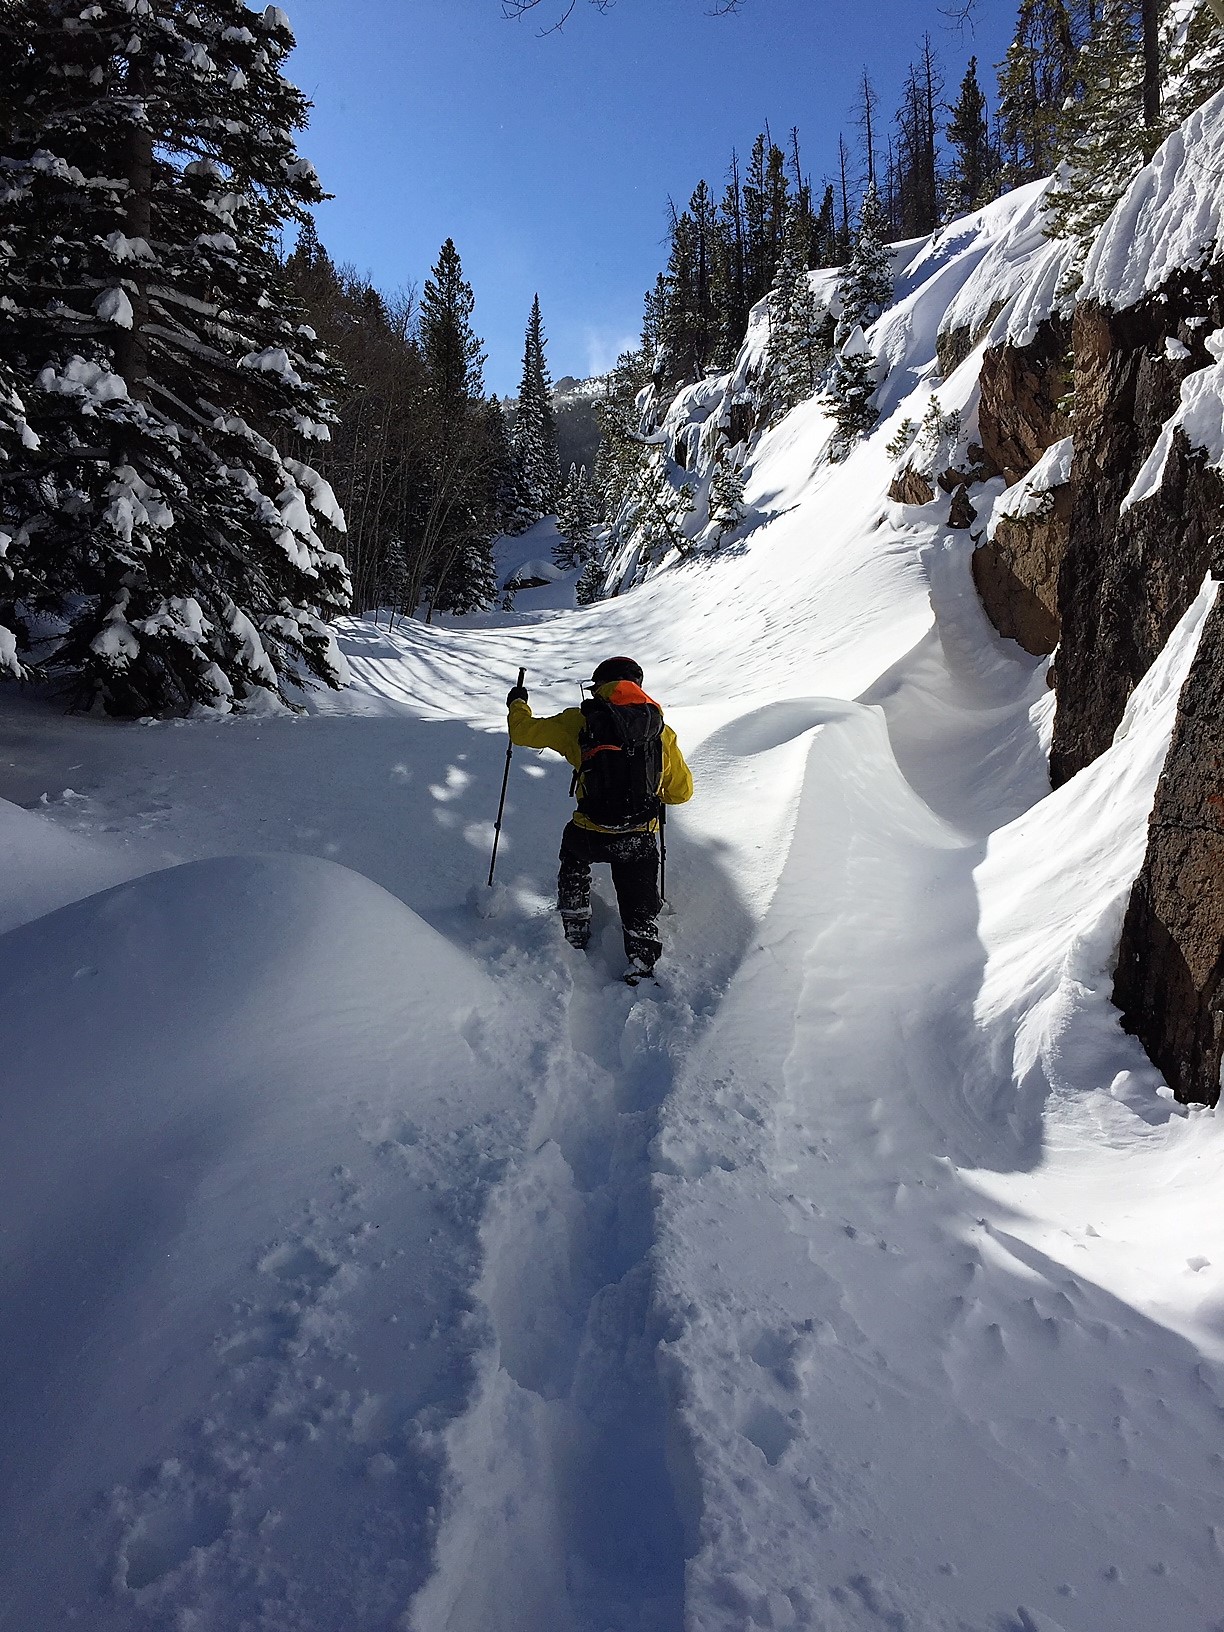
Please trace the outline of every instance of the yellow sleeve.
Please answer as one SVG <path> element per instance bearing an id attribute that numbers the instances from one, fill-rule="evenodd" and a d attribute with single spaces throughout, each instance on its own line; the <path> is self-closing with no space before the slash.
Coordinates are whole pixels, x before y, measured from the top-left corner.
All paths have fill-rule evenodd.
<path id="1" fill-rule="evenodd" d="M 538 749 L 551 749 L 563 757 L 576 769 L 581 769 L 581 754 L 579 739 L 583 718 L 580 709 L 568 709 L 557 715 L 539 718 L 534 717 L 529 703 L 519 698 L 508 706 L 508 728 L 511 741 L 516 746 Z"/>
<path id="2" fill-rule="evenodd" d="M 674 732 L 666 725 L 663 732 L 663 767 L 661 791 L 664 804 L 670 805 L 686 803 L 693 795 L 693 781 L 691 773 L 680 750 Z"/>

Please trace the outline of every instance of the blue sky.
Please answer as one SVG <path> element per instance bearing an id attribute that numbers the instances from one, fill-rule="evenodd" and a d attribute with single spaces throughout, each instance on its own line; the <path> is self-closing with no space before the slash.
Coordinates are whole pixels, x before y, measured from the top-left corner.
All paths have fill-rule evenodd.
<path id="1" fill-rule="evenodd" d="M 994 68 L 1011 37 L 1016 0 L 980 0 L 975 35 L 950 27 L 933 0 L 745 0 L 739 16 L 710 18 L 707 0 L 618 0 L 605 15 L 581 0 L 562 32 L 540 37 L 540 26 L 560 15 L 564 0 L 545 0 L 523 21 L 504 20 L 498 0 L 284 0 L 299 42 L 289 72 L 315 103 L 311 126 L 300 142 L 335 199 L 318 211 L 319 234 L 337 261 L 351 261 L 383 288 L 423 282 L 445 237 L 453 237 L 476 295 L 476 325 L 487 349 L 486 384 L 500 395 L 517 391 L 524 330 L 533 293 L 540 293 L 553 377 L 599 371 L 637 337 L 643 294 L 663 267 L 666 199 L 683 204 L 702 175 L 720 190 L 731 147 L 745 154 L 766 119 L 780 141 L 798 124 L 805 167 L 817 181 L 834 167 L 839 129 L 852 139 L 854 84 L 867 64 L 889 116 L 919 38 L 929 28 L 945 66 L 947 100 L 952 100 L 971 52 L 993 106 Z"/>

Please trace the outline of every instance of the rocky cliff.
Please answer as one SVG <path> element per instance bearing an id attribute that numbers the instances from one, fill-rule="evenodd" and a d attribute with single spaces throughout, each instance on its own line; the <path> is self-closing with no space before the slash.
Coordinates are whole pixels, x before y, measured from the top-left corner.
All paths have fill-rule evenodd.
<path id="1" fill-rule="evenodd" d="M 1053 312 L 1019 345 L 1008 339 L 986 351 L 980 374 L 979 436 L 987 461 L 1008 485 L 975 552 L 974 577 L 987 611 L 1000 631 L 1038 654 L 1058 649 L 1052 677 L 1058 691 L 1050 772 L 1055 785 L 1072 777 L 1111 744 L 1130 695 L 1198 595 L 1208 570 L 1224 576 L 1224 273 L 1218 176 L 1224 144 L 1224 98 L 1217 97 L 1176 132 L 1118 206 L 1094 247 L 1071 322 Z M 1152 814 L 1145 860 L 1130 901 L 1120 952 L 1114 999 L 1181 1100 L 1215 1103 L 1219 1095 L 1224 1019 L 1224 607 L 1217 598 L 1180 700 L 1178 724 Z M 1074 449 L 1060 482 L 1035 481 L 1056 445 Z"/>

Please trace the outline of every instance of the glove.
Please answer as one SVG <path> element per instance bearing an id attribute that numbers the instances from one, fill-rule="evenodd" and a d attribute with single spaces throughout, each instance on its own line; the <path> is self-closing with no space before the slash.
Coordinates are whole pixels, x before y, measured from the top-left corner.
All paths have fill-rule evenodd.
<path id="1" fill-rule="evenodd" d="M 516 685 L 508 691 L 506 702 L 508 707 L 516 701 L 521 700 L 525 702 L 529 701 L 529 695 L 527 689 L 522 686 Z"/>

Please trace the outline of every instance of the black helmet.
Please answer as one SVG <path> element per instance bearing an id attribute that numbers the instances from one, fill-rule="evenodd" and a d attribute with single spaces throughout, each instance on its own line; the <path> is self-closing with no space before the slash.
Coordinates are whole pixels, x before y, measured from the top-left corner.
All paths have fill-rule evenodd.
<path id="1" fill-rule="evenodd" d="M 643 679 L 643 669 L 631 658 L 620 656 L 607 659 L 598 664 L 592 676 L 591 683 L 597 687 L 607 683 L 619 680 L 626 680 L 640 685 Z"/>

